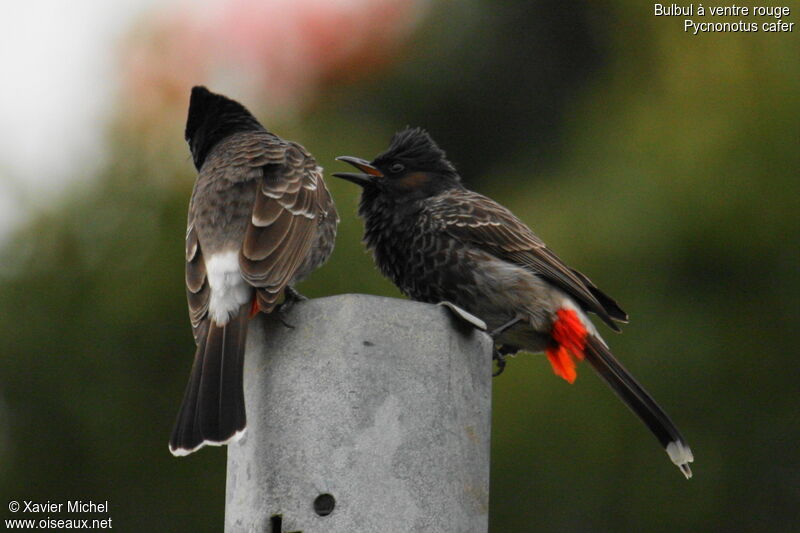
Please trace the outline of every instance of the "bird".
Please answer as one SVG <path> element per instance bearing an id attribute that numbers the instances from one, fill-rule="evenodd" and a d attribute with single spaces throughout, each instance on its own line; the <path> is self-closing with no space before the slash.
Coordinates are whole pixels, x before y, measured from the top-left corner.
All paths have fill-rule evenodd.
<path id="1" fill-rule="evenodd" d="M 239 439 L 247 429 L 243 386 L 244 351 L 249 320 L 259 313 L 285 311 L 295 302 L 305 298 L 293 287 L 328 259 L 332 252 L 339 218 L 332 198 L 323 179 L 323 170 L 304 147 L 267 131 L 241 103 L 196 85 L 191 91 L 185 135 L 194 165 L 198 173 L 189 204 L 185 248 L 185 278 L 190 320 L 196 347 L 191 373 L 169 443 L 169 450 L 176 456 L 187 455 L 206 445 L 224 445 Z"/>
<path id="2" fill-rule="evenodd" d="M 360 172 L 337 172 L 332 175 L 362 187 L 358 212 L 364 223 L 364 241 L 382 274 L 390 279 L 407 297 L 421 302 L 453 304 L 483 320 L 494 341 L 499 374 L 505 366 L 504 355 L 520 352 L 545 353 L 555 374 L 571 384 L 577 379 L 576 360 L 586 359 L 603 380 L 647 426 L 688 480 L 691 475 L 692 450 L 672 421 L 630 373 L 616 359 L 587 314 L 594 313 L 614 331 L 621 331 L 617 323 L 627 323 L 628 317 L 618 303 L 595 286 L 588 277 L 567 265 L 509 209 L 489 198 L 465 187 L 455 167 L 425 129 L 407 127 L 394 135 L 387 149 L 370 161 L 348 155 L 335 158 L 353 166 Z"/>

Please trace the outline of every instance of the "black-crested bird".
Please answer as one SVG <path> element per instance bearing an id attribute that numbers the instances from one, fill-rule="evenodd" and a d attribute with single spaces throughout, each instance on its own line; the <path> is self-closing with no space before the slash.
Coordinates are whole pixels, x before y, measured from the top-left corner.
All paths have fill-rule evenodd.
<path id="1" fill-rule="evenodd" d="M 169 445 L 173 455 L 186 455 L 207 444 L 220 445 L 229 443 L 242 435 L 246 426 L 243 386 L 243 363 L 248 320 L 258 312 L 269 313 L 275 309 L 282 294 L 289 303 L 301 297 L 292 287 L 325 261 L 333 249 L 338 218 L 333 201 L 323 180 L 322 169 L 308 151 L 297 143 L 286 141 L 266 130 L 246 108 L 237 102 L 202 87 L 193 87 L 185 133 L 198 174 L 189 206 L 186 240 L 186 283 L 190 318 L 197 348 L 189 380 Z"/>
<path id="2" fill-rule="evenodd" d="M 338 159 L 354 166 L 361 172 L 333 173 L 362 187 L 359 213 L 365 224 L 364 240 L 381 271 L 412 299 L 430 303 L 451 302 L 485 321 L 497 346 L 495 356 L 502 372 L 504 355 L 518 351 L 545 352 L 556 374 L 571 383 L 577 378 L 574 359 L 585 359 L 655 435 L 675 465 L 689 478 L 693 453 L 672 421 L 613 355 L 586 314 L 592 311 L 616 332 L 620 330 L 615 322 L 627 322 L 627 314 L 584 275 L 563 263 L 530 229 L 501 204 L 463 187 L 459 174 L 446 155 L 423 129 L 409 128 L 395 134 L 388 149 L 370 161 L 344 155 Z"/>

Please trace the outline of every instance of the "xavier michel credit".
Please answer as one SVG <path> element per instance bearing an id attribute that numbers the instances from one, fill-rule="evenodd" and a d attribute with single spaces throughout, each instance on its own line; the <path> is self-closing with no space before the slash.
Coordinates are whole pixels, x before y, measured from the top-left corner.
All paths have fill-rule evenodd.
<path id="1" fill-rule="evenodd" d="M 109 505 L 107 500 L 101 502 L 77 500 L 70 500 L 66 502 L 66 509 L 64 509 L 64 503 L 46 501 L 46 502 L 23 501 L 23 505 L 22 512 L 35 513 L 43 512 L 54 513 L 62 512 L 73 513 L 107 513 L 109 509 Z"/>

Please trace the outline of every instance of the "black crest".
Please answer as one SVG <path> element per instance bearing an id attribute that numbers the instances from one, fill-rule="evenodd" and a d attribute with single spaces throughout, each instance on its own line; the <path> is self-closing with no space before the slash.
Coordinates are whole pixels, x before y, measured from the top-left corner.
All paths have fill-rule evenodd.
<path id="1" fill-rule="evenodd" d="M 214 93 L 202 86 L 196 86 L 192 89 L 185 133 L 185 138 L 189 145 L 195 166 L 199 170 L 212 148 L 220 141 L 235 133 L 247 131 L 266 131 L 251 113 L 241 104 L 222 95 Z"/>
<path id="2" fill-rule="evenodd" d="M 378 167 L 388 166 L 395 162 L 400 162 L 410 169 L 420 170 L 437 173 L 451 177 L 458 178 L 457 170 L 447 158 L 445 153 L 424 129 L 407 127 L 407 128 L 395 133 L 387 150 L 376 157 L 372 164 Z"/>

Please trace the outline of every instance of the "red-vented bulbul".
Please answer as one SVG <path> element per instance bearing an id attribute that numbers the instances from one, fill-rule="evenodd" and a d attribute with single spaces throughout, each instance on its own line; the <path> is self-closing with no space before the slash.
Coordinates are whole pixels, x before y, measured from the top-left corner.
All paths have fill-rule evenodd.
<path id="1" fill-rule="evenodd" d="M 653 432 L 670 457 L 688 479 L 693 455 L 684 438 L 663 410 L 614 357 L 586 314 L 592 311 L 616 332 L 620 330 L 615 322 L 627 322 L 627 314 L 584 275 L 564 264 L 527 226 L 499 203 L 463 187 L 459 174 L 430 136 L 424 130 L 408 128 L 395 134 L 388 149 L 371 162 L 348 156 L 336 158 L 356 166 L 361 172 L 333 174 L 363 187 L 359 212 L 365 223 L 364 241 L 373 254 L 379 269 L 412 299 L 432 303 L 449 301 L 484 320 L 499 349 L 496 353 L 502 371 L 503 355 L 521 350 L 545 353 L 557 375 L 571 383 L 576 379 L 575 359 L 585 359 Z"/>
<path id="2" fill-rule="evenodd" d="M 185 133 L 198 174 L 190 202 L 186 240 L 186 283 L 190 317 L 197 348 L 188 384 L 169 445 L 173 455 L 186 455 L 207 444 L 220 445 L 229 443 L 242 435 L 246 426 L 243 386 L 243 358 L 249 318 L 258 312 L 269 313 L 275 309 L 281 294 L 291 301 L 300 297 L 292 287 L 325 261 L 332 252 L 338 219 L 334 204 L 323 180 L 322 169 L 301 145 L 284 140 L 268 131 L 239 103 L 202 87 L 193 87 Z"/>

